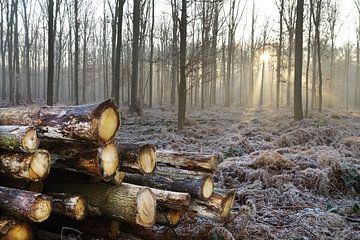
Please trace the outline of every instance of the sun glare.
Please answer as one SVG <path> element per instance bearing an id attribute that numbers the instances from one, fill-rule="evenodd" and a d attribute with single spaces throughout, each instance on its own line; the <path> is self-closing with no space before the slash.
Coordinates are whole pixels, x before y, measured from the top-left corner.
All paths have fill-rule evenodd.
<path id="1" fill-rule="evenodd" d="M 264 62 L 268 62 L 270 58 L 270 56 L 268 52 L 263 53 L 260 57 L 261 61 Z"/>

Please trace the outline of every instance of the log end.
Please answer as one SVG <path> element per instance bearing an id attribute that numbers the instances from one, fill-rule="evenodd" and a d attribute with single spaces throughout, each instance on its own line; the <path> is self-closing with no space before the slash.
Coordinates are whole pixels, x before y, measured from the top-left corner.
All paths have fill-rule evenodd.
<path id="1" fill-rule="evenodd" d="M 99 148 L 99 165 L 101 170 L 101 174 L 105 181 L 106 180 L 110 180 L 114 175 L 117 171 L 119 162 L 119 156 L 117 150 L 116 145 L 112 143 L 111 143 Z"/>
<path id="2" fill-rule="evenodd" d="M 213 194 L 214 190 L 214 185 L 212 177 L 208 176 L 204 179 L 203 183 L 202 192 L 202 198 L 204 199 L 208 199 Z"/>
<path id="3" fill-rule="evenodd" d="M 74 212 L 76 221 L 77 220 L 82 220 L 86 217 L 88 210 L 87 206 L 88 206 L 86 199 L 82 197 L 78 197 L 76 202 Z"/>
<path id="4" fill-rule="evenodd" d="M 179 224 L 181 217 L 182 213 L 179 211 L 174 210 L 170 210 L 166 213 L 166 217 L 168 222 L 171 226 L 175 226 Z"/>
<path id="5" fill-rule="evenodd" d="M 146 174 L 151 173 L 155 170 L 156 164 L 156 156 L 155 149 L 153 145 L 145 145 L 141 151 L 139 155 L 139 162 L 141 170 Z"/>
<path id="6" fill-rule="evenodd" d="M 140 191 L 139 192 L 137 196 L 137 209 L 136 224 L 146 227 L 151 227 L 155 224 L 156 216 L 156 200 L 155 196 L 151 191 L 150 189 L 146 188 L 145 188 Z"/>
<path id="7" fill-rule="evenodd" d="M 25 133 L 25 134 L 22 139 L 22 143 L 23 147 L 29 151 L 29 152 L 33 152 L 33 151 L 37 150 L 40 143 L 39 138 L 38 140 L 37 134 L 35 128 L 30 127 Z"/>
<path id="8" fill-rule="evenodd" d="M 118 186 L 122 184 L 120 183 L 122 183 L 124 178 L 125 178 L 126 173 L 125 172 L 119 171 L 117 170 L 114 177 L 112 182 L 114 182 L 112 183 Z"/>
<path id="9" fill-rule="evenodd" d="M 29 176 L 30 180 L 37 182 L 43 179 L 49 174 L 50 168 L 50 154 L 45 150 L 37 150 L 33 155 L 31 160 L 29 172 Z"/>
<path id="10" fill-rule="evenodd" d="M 31 208 L 30 215 L 30 219 L 35 222 L 42 222 L 46 220 L 50 215 L 52 211 L 52 205 L 51 200 L 47 199 L 48 198 L 39 197 L 36 201 Z"/>
<path id="11" fill-rule="evenodd" d="M 98 132 L 101 143 L 102 142 L 106 143 L 110 141 L 115 135 L 119 127 L 120 123 L 120 119 L 119 114 L 116 109 L 115 106 L 111 107 L 112 106 L 105 108 L 102 112 L 99 119 L 98 126 Z"/>
<path id="12" fill-rule="evenodd" d="M 7 233 L 3 236 L 0 237 L 1 240 L 29 240 L 33 239 L 32 235 L 32 231 L 29 225 L 25 223 L 17 223 L 12 227 L 11 227 Z"/>
<path id="13" fill-rule="evenodd" d="M 224 201 L 223 209 L 221 214 L 221 218 L 223 219 L 227 217 L 229 215 L 230 211 L 233 207 L 235 202 L 235 195 L 236 197 L 235 191 L 231 191 L 226 198 L 225 203 Z"/>

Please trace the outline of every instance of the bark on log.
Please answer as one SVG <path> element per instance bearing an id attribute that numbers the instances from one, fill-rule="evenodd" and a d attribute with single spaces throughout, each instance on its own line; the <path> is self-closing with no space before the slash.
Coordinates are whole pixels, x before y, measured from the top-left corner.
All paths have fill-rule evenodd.
<path id="1" fill-rule="evenodd" d="M 52 203 L 50 198 L 45 195 L 28 191 L 3 187 L 0 187 L 0 209 L 5 211 L 12 215 L 18 216 L 35 222 L 41 222 L 47 219 L 52 211 Z"/>
<path id="2" fill-rule="evenodd" d="M 208 200 L 204 201 L 197 199 L 193 199 L 189 210 L 196 212 L 196 215 L 215 221 L 223 221 L 229 214 L 231 209 L 234 205 L 235 199 L 235 190 L 222 190 L 216 189 L 215 192 Z"/>
<path id="3" fill-rule="evenodd" d="M 177 152 L 166 150 L 157 150 L 156 153 L 157 160 L 157 164 L 160 166 L 174 167 L 188 170 L 199 171 L 211 172 L 211 173 L 215 171 L 219 163 L 221 162 L 222 158 L 221 154 L 217 154 L 213 155 L 209 154 L 201 154 L 193 152 Z"/>
<path id="4" fill-rule="evenodd" d="M 164 226 L 175 226 L 179 224 L 182 214 L 182 212 L 176 210 L 162 209 L 160 210 L 158 210 L 156 216 L 156 224 Z"/>
<path id="5" fill-rule="evenodd" d="M 32 152 L 38 149 L 39 144 L 39 140 L 37 136 L 36 130 L 34 127 L 24 126 L 0 126 L 0 149 L 14 151 L 23 152 L 27 153 Z"/>
<path id="6" fill-rule="evenodd" d="M 52 161 L 52 166 L 56 168 L 60 168 L 72 171 L 75 171 L 97 176 L 102 178 L 107 181 L 111 179 L 114 176 L 119 164 L 119 156 L 117 150 L 116 145 L 112 143 L 105 144 L 98 147 L 90 143 L 75 141 L 65 141 L 61 144 L 55 139 L 44 139 L 41 144 L 41 146 L 50 150 Z"/>
<path id="7" fill-rule="evenodd" d="M 129 184 L 123 184 L 119 186 L 113 186 L 101 183 L 96 183 L 84 185 L 75 182 L 71 184 L 59 181 L 47 181 L 45 185 L 45 192 L 76 194 L 86 197 L 88 201 L 89 209 L 90 214 L 134 223 L 147 227 L 150 227 L 154 225 L 156 216 L 156 200 L 154 194 L 147 188 Z"/>
<path id="8" fill-rule="evenodd" d="M 118 110 L 115 104 L 112 100 L 109 99 L 99 103 L 75 106 L 31 106 L 11 108 L 0 108 L 0 125 L 26 125 L 35 126 L 39 131 L 39 135 L 53 138 L 70 139 L 80 139 L 93 141 L 97 141 L 103 143 L 107 143 L 113 139 L 120 125 L 120 118 Z"/>
<path id="9" fill-rule="evenodd" d="M 85 198 L 80 196 L 72 195 L 61 193 L 51 193 L 49 194 L 52 198 L 53 204 L 53 212 L 59 215 L 61 215 L 69 217 L 76 220 L 82 220 L 87 216 L 88 210 L 88 206 L 87 202 Z"/>
<path id="10" fill-rule="evenodd" d="M 30 191 L 34 192 L 41 193 L 43 189 L 43 185 L 42 181 L 34 182 L 21 179 L 17 179 L 6 176 L 0 175 L 0 186 L 2 186 L 10 188 L 15 188 L 17 189 Z"/>
<path id="11" fill-rule="evenodd" d="M 195 178 L 198 177 L 202 177 L 211 175 L 210 173 L 202 171 L 198 171 L 182 169 L 178 168 L 161 166 L 162 165 L 157 165 L 156 169 L 154 173 L 160 175 L 167 176 L 173 178 L 183 178 L 183 176 L 187 176 Z"/>
<path id="12" fill-rule="evenodd" d="M 1 217 L 0 218 L 0 239 L 3 240 L 29 240 L 33 239 L 31 227 L 26 223 L 7 216 L 3 216 Z"/>
<path id="13" fill-rule="evenodd" d="M 189 207 L 191 202 L 191 198 L 189 193 L 182 193 L 163 190 L 152 188 L 149 189 L 155 194 L 156 200 L 159 206 L 163 208 L 171 209 L 175 210 L 184 211 L 188 210 Z M 121 184 L 124 185 L 129 185 L 131 184 L 125 183 Z"/>
<path id="14" fill-rule="evenodd" d="M 119 153 L 121 162 L 119 165 L 119 169 L 122 171 L 134 173 L 139 173 L 143 174 L 152 173 L 155 169 L 156 165 L 156 161 L 155 146 L 151 144 L 138 144 L 120 143 L 116 143 Z"/>
<path id="15" fill-rule="evenodd" d="M 6 151 L 0 151 L 0 172 L 4 175 L 9 176 L 15 178 L 25 179 L 33 181 L 39 181 L 45 178 L 48 174 L 50 170 L 50 154 L 45 150 L 37 150 L 33 153 L 18 153 Z"/>
<path id="16" fill-rule="evenodd" d="M 124 182 L 161 189 L 179 192 L 186 192 L 195 197 L 202 199 L 208 199 L 212 194 L 214 189 L 212 177 L 208 176 L 195 176 L 182 175 L 175 178 L 157 174 L 149 175 L 142 175 L 127 173 L 124 178 Z"/>

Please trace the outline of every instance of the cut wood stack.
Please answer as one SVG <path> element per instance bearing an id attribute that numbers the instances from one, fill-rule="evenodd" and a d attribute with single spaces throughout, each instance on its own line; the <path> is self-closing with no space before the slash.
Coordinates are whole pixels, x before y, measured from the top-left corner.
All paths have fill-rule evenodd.
<path id="1" fill-rule="evenodd" d="M 156 151 L 153 144 L 133 144 L 113 141 L 120 124 L 119 112 L 113 101 L 107 100 L 100 103 L 68 107 L 60 107 L 36 106 L 0 109 L 0 234 L 0 239 L 11 239 L 20 234 L 26 237 L 18 239 L 31 239 L 33 235 L 27 223 L 38 222 L 39 235 L 44 231 L 59 233 L 63 227 L 75 228 L 88 234 L 109 238 L 117 237 L 122 224 L 130 227 L 126 230 L 137 229 L 136 226 L 151 227 L 156 224 L 175 227 L 181 220 L 181 216 L 188 212 L 216 221 L 222 221 L 227 217 L 234 203 L 235 191 L 215 189 L 212 176 L 217 167 L 221 156 L 195 153 L 182 153 L 166 151 Z M 94 231 L 92 225 L 99 227 L 99 231 Z"/>

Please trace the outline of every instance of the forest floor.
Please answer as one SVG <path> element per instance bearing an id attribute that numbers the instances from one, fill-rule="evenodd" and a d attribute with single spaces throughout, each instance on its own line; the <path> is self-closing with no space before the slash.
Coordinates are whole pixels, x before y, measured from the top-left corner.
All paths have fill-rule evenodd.
<path id="1" fill-rule="evenodd" d="M 237 190 L 236 203 L 226 223 L 216 223 L 200 218 L 186 216 L 175 230 L 177 237 L 169 227 L 160 227 L 153 229 L 151 234 L 143 239 L 179 239 L 223 239 L 209 236 L 209 232 L 229 232 L 237 239 L 360 239 L 360 112 L 326 112 L 322 114 L 314 113 L 308 118 L 298 122 L 294 121 L 291 112 L 283 109 L 280 113 L 275 111 L 254 109 L 241 109 L 236 107 L 227 109 L 221 108 L 206 110 L 188 110 L 186 125 L 183 131 L 177 131 L 177 112 L 160 108 L 144 111 L 144 118 L 128 116 L 122 123 L 118 137 L 121 141 L 154 143 L 158 149 L 170 149 L 182 151 L 195 151 L 205 153 L 222 152 L 224 159 L 214 176 L 217 187 L 233 189 Z"/>

